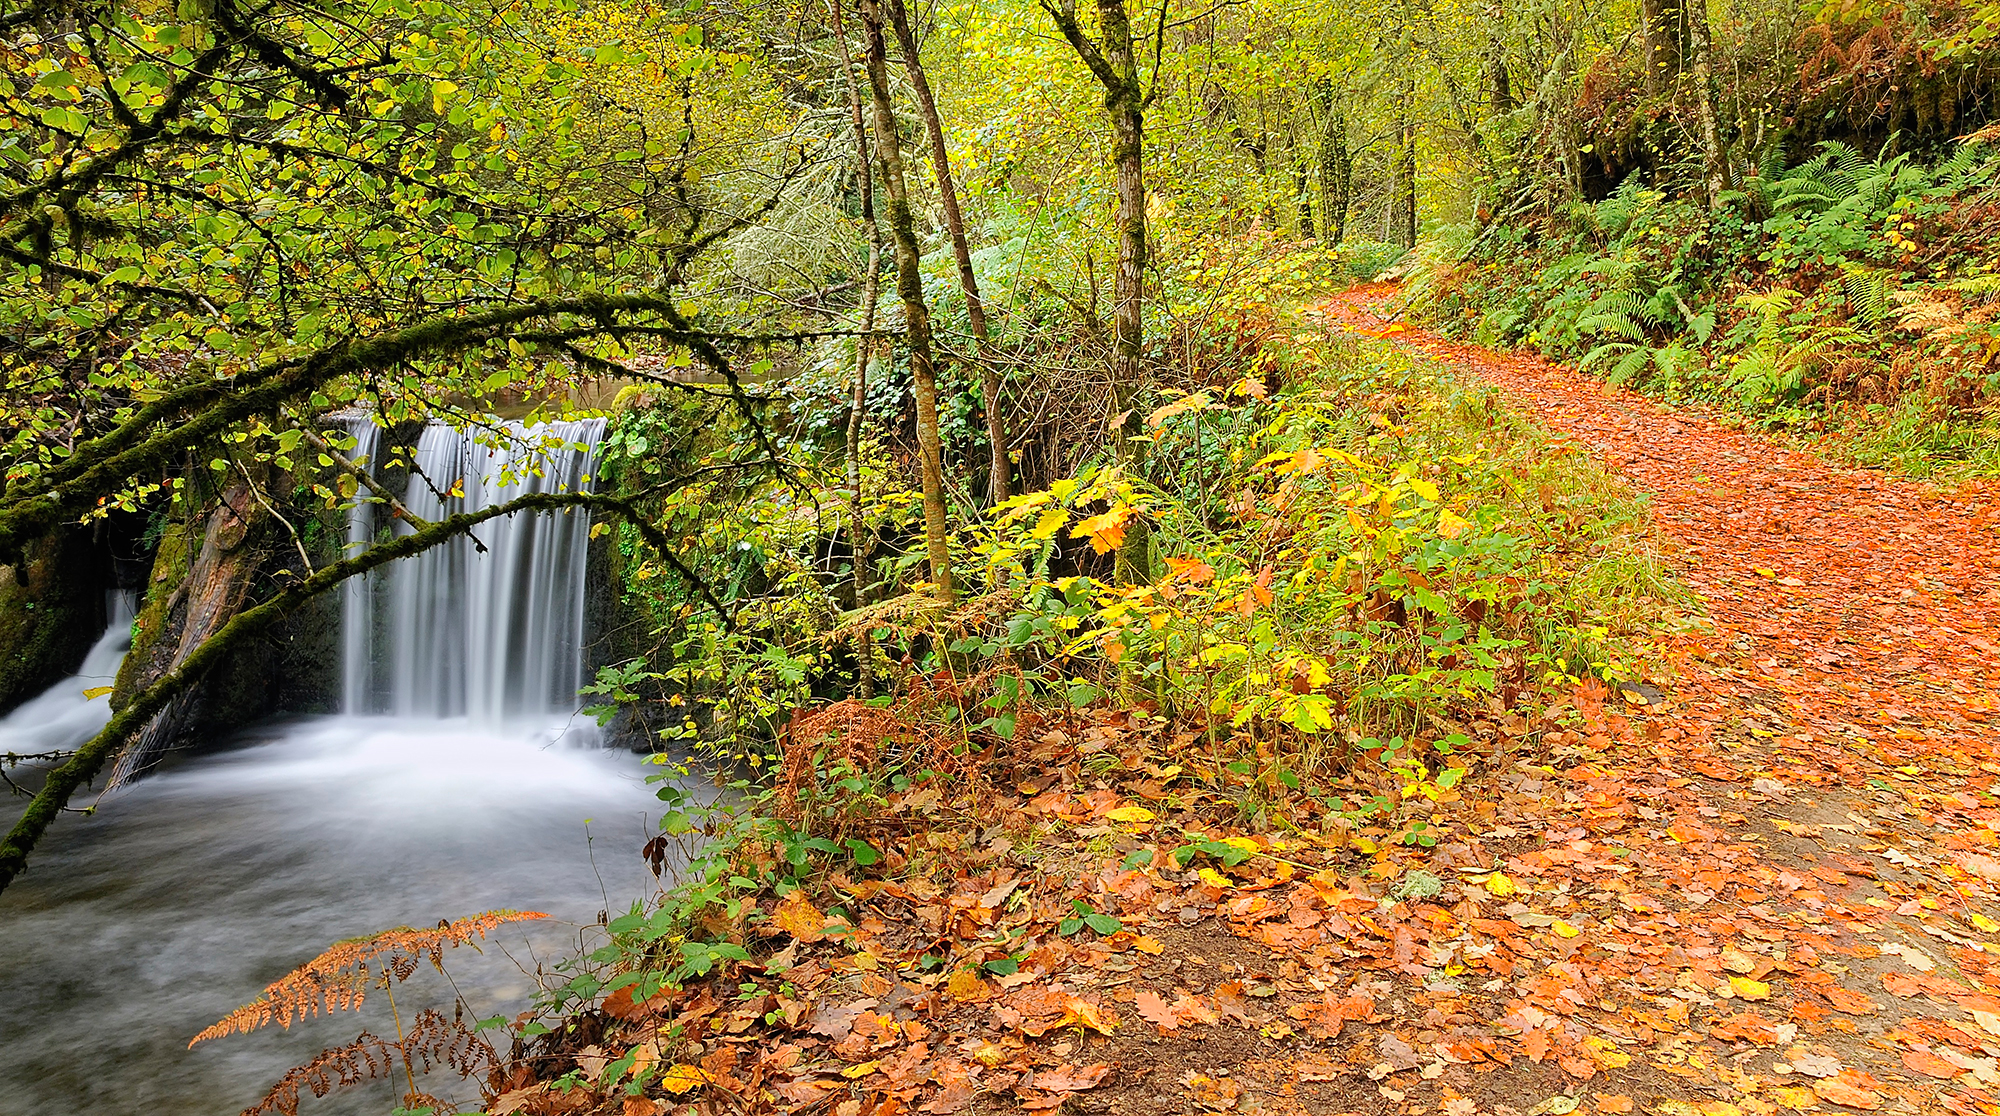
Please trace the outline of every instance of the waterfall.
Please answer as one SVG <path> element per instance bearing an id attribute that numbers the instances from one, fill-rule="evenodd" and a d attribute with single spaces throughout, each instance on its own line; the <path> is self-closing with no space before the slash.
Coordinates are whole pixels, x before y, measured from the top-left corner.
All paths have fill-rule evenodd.
<path id="1" fill-rule="evenodd" d="M 0 750 L 21 753 L 63 751 L 85 743 L 102 729 L 111 716 L 108 693 L 130 644 L 137 597 L 135 590 L 112 590 L 107 596 L 108 628 L 90 650 L 77 672 L 17 708 L 0 721 Z"/>
<path id="2" fill-rule="evenodd" d="M 574 711 L 581 683 L 588 514 L 578 509 L 520 514 L 484 522 L 470 533 L 393 564 L 380 586 L 356 591 L 345 638 L 347 711 L 389 713 L 404 717 L 466 717 L 486 723 Z M 412 516 L 426 520 L 497 506 L 529 492 L 574 492 L 589 488 L 605 420 L 589 419 L 526 426 L 507 423 L 484 436 L 434 424 L 420 433 L 403 502 Z M 350 539 L 373 537 L 373 518 L 363 525 L 350 518 Z"/>
<path id="3" fill-rule="evenodd" d="M 342 586 L 342 712 L 365 713 L 372 705 L 376 591 L 379 581 L 375 571 L 347 579 Z M 362 552 L 374 538 L 377 530 L 377 503 L 366 498 L 369 493 L 359 490 L 349 511 L 344 559 Z M 347 427 L 356 440 L 349 459 L 375 475 L 383 433 L 369 414 L 350 419 Z"/>

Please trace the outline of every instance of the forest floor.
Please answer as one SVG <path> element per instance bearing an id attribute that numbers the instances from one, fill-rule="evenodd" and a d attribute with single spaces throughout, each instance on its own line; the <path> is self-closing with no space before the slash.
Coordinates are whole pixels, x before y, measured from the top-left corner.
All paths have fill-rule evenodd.
<path id="1" fill-rule="evenodd" d="M 1565 1115 L 1771 1116 L 1783 1110 L 2000 1113 L 2000 519 L 2000 489 L 1973 486 L 1951 492 L 1825 463 L 1692 408 L 1670 409 L 1541 360 L 1446 341 L 1391 320 L 1388 289 L 1362 286 L 1306 312 L 1321 328 L 1365 332 L 1475 374 L 1650 495 L 1652 515 L 1710 623 L 1682 640 L 1682 669 L 1662 693 L 1620 696 L 1590 684 L 1536 722 L 1506 726 L 1514 741 L 1449 810 L 1449 838 L 1432 850 L 1380 849 L 1374 863 L 1314 838 L 1195 827 L 1166 807 L 1153 720 L 1131 713 L 1040 727 L 1043 743 L 993 779 L 988 804 L 1015 821 L 953 837 L 927 835 L 957 878 L 947 891 L 915 872 L 900 881 L 835 881 L 850 901 L 831 919 L 797 895 L 771 921 L 795 940 L 731 1006 L 704 990 L 606 1006 L 621 1020 L 674 1020 L 670 1098 L 624 1102 L 634 1116 L 689 1102 L 720 1113 L 778 1106 L 847 1116 L 1000 1111 Z M 936 943 L 1003 939 L 1087 910 L 1121 921 L 1044 937 L 1013 973 L 915 964 Z M 1203 856 L 1180 866 L 1158 852 L 1191 842 L 1228 842 L 1256 855 L 1233 865 Z M 1080 766 L 1074 754 L 1099 749 L 1123 762 Z M 1159 859 L 1140 869 L 1128 854 L 1151 844 Z"/>

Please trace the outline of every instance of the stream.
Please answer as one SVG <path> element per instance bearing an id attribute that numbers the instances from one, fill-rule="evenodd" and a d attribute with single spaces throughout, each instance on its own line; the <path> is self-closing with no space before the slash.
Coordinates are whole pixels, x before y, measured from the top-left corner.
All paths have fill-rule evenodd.
<path id="1" fill-rule="evenodd" d="M 586 515 L 553 511 L 493 521 L 468 538 L 394 564 L 383 577 L 351 580 L 344 599 L 343 713 L 247 726 L 110 793 L 81 797 L 43 839 L 24 874 L 0 897 L 0 1116 L 71 1116 L 78 1112 L 227 1116 L 254 1104 L 286 1070 L 367 1030 L 393 1039 L 399 1021 L 462 996 L 475 1019 L 519 1012 L 532 1003 L 537 972 L 600 941 L 599 912 L 620 915 L 658 890 L 639 854 L 661 809 L 640 756 L 598 746 L 595 725 L 574 712 L 583 672 Z M 187 1047 L 192 1036 L 337 941 L 400 926 L 423 926 L 496 908 L 545 911 L 551 920 L 504 925 L 480 945 L 446 952 L 447 979 L 425 968 L 390 996 L 372 990 L 362 1010 Z M 505 500 L 526 490 L 587 486 L 602 419 L 513 429 L 513 446 L 494 448 L 444 426 L 424 431 L 409 502 L 430 518 Z M 77 673 L 0 719 L 0 750 L 31 754 L 74 748 L 108 720 L 107 689 L 129 642 L 133 602 L 126 596 L 109 610 L 113 623 Z M 303 1106 L 306 1113 L 389 1113 L 406 1083 L 384 1079 Z M 384 525 L 362 504 L 350 517 L 349 546 L 365 546 Z M 447 1098 L 477 1099 L 447 1072 L 417 1082 Z"/>

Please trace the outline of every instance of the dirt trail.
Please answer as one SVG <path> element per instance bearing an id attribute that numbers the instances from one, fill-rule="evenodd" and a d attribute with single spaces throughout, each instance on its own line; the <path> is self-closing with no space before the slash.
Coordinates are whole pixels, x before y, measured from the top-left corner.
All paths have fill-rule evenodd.
<path id="1" fill-rule="evenodd" d="M 1439 801 L 1437 848 L 1364 847 L 1344 831 L 1271 834 L 1164 789 L 1152 760 L 1185 743 L 1144 715 L 1102 709 L 1026 732 L 983 789 L 988 830 L 928 835 L 957 878 L 843 881 L 839 919 L 794 898 L 769 918 L 794 944 L 764 966 L 772 993 L 727 1006 L 704 990 L 622 1013 L 707 1042 L 678 1074 L 731 1094 L 695 1112 L 833 1112 L 833 1116 L 1037 1112 L 1412 1116 L 1778 1116 L 1867 1112 L 2000 1116 L 2000 498 L 1990 486 L 1949 493 L 1832 465 L 1725 427 L 1712 413 L 1666 409 L 1540 361 L 1447 342 L 1385 319 L 1388 290 L 1362 287 L 1315 309 L 1326 326 L 1367 332 L 1476 373 L 1645 490 L 1711 620 L 1661 701 L 1631 706 L 1592 683 L 1532 720 L 1501 712 L 1476 727 L 1484 747 L 1458 801 Z M 1006 967 L 938 966 L 935 951 L 1016 939 L 1037 944 Z M 630 1100 L 623 1111 L 654 1116 L 671 1106 Z"/>
<path id="2" fill-rule="evenodd" d="M 1686 547 L 1685 581 L 1701 595 L 1726 647 L 1744 652 L 1734 689 L 1776 691 L 1799 724 L 1821 741 L 1839 741 L 1848 749 L 1810 748 L 1840 773 L 1852 773 L 1855 755 L 1895 763 L 1938 762 L 1945 752 L 1963 766 L 2000 772 L 2000 493 L 1991 486 L 1968 486 L 1947 496 L 1920 484 L 1827 464 L 1815 457 L 1722 425 L 1715 414 L 1694 407 L 1671 410 L 1562 366 L 1405 330 L 1384 335 L 1393 290 L 1377 285 L 1351 291 L 1322 307 L 1332 320 L 1376 334 L 1477 374 L 1528 407 L 1552 430 L 1577 439 L 1651 496 L 1654 519 Z"/>

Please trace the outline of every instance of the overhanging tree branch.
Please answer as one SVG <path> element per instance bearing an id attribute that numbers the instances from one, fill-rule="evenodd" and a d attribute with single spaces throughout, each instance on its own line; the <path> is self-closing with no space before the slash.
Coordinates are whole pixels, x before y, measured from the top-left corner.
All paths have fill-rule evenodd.
<path id="1" fill-rule="evenodd" d="M 530 493 L 503 504 L 451 516 L 330 565 L 280 591 L 271 598 L 236 615 L 159 680 L 140 693 L 61 766 L 53 770 L 18 821 L 0 842 L 0 893 L 24 870 L 30 852 L 79 788 L 83 788 L 145 723 L 234 649 L 271 628 L 306 601 L 350 578 L 439 544 L 486 521 L 520 512 L 585 507 L 614 512 L 625 518 L 677 573 L 690 581 L 727 626 L 733 628 L 733 617 L 707 584 L 682 563 L 666 537 L 631 500 L 591 493 Z M 686 484 L 686 477 L 649 490 L 653 494 Z"/>

